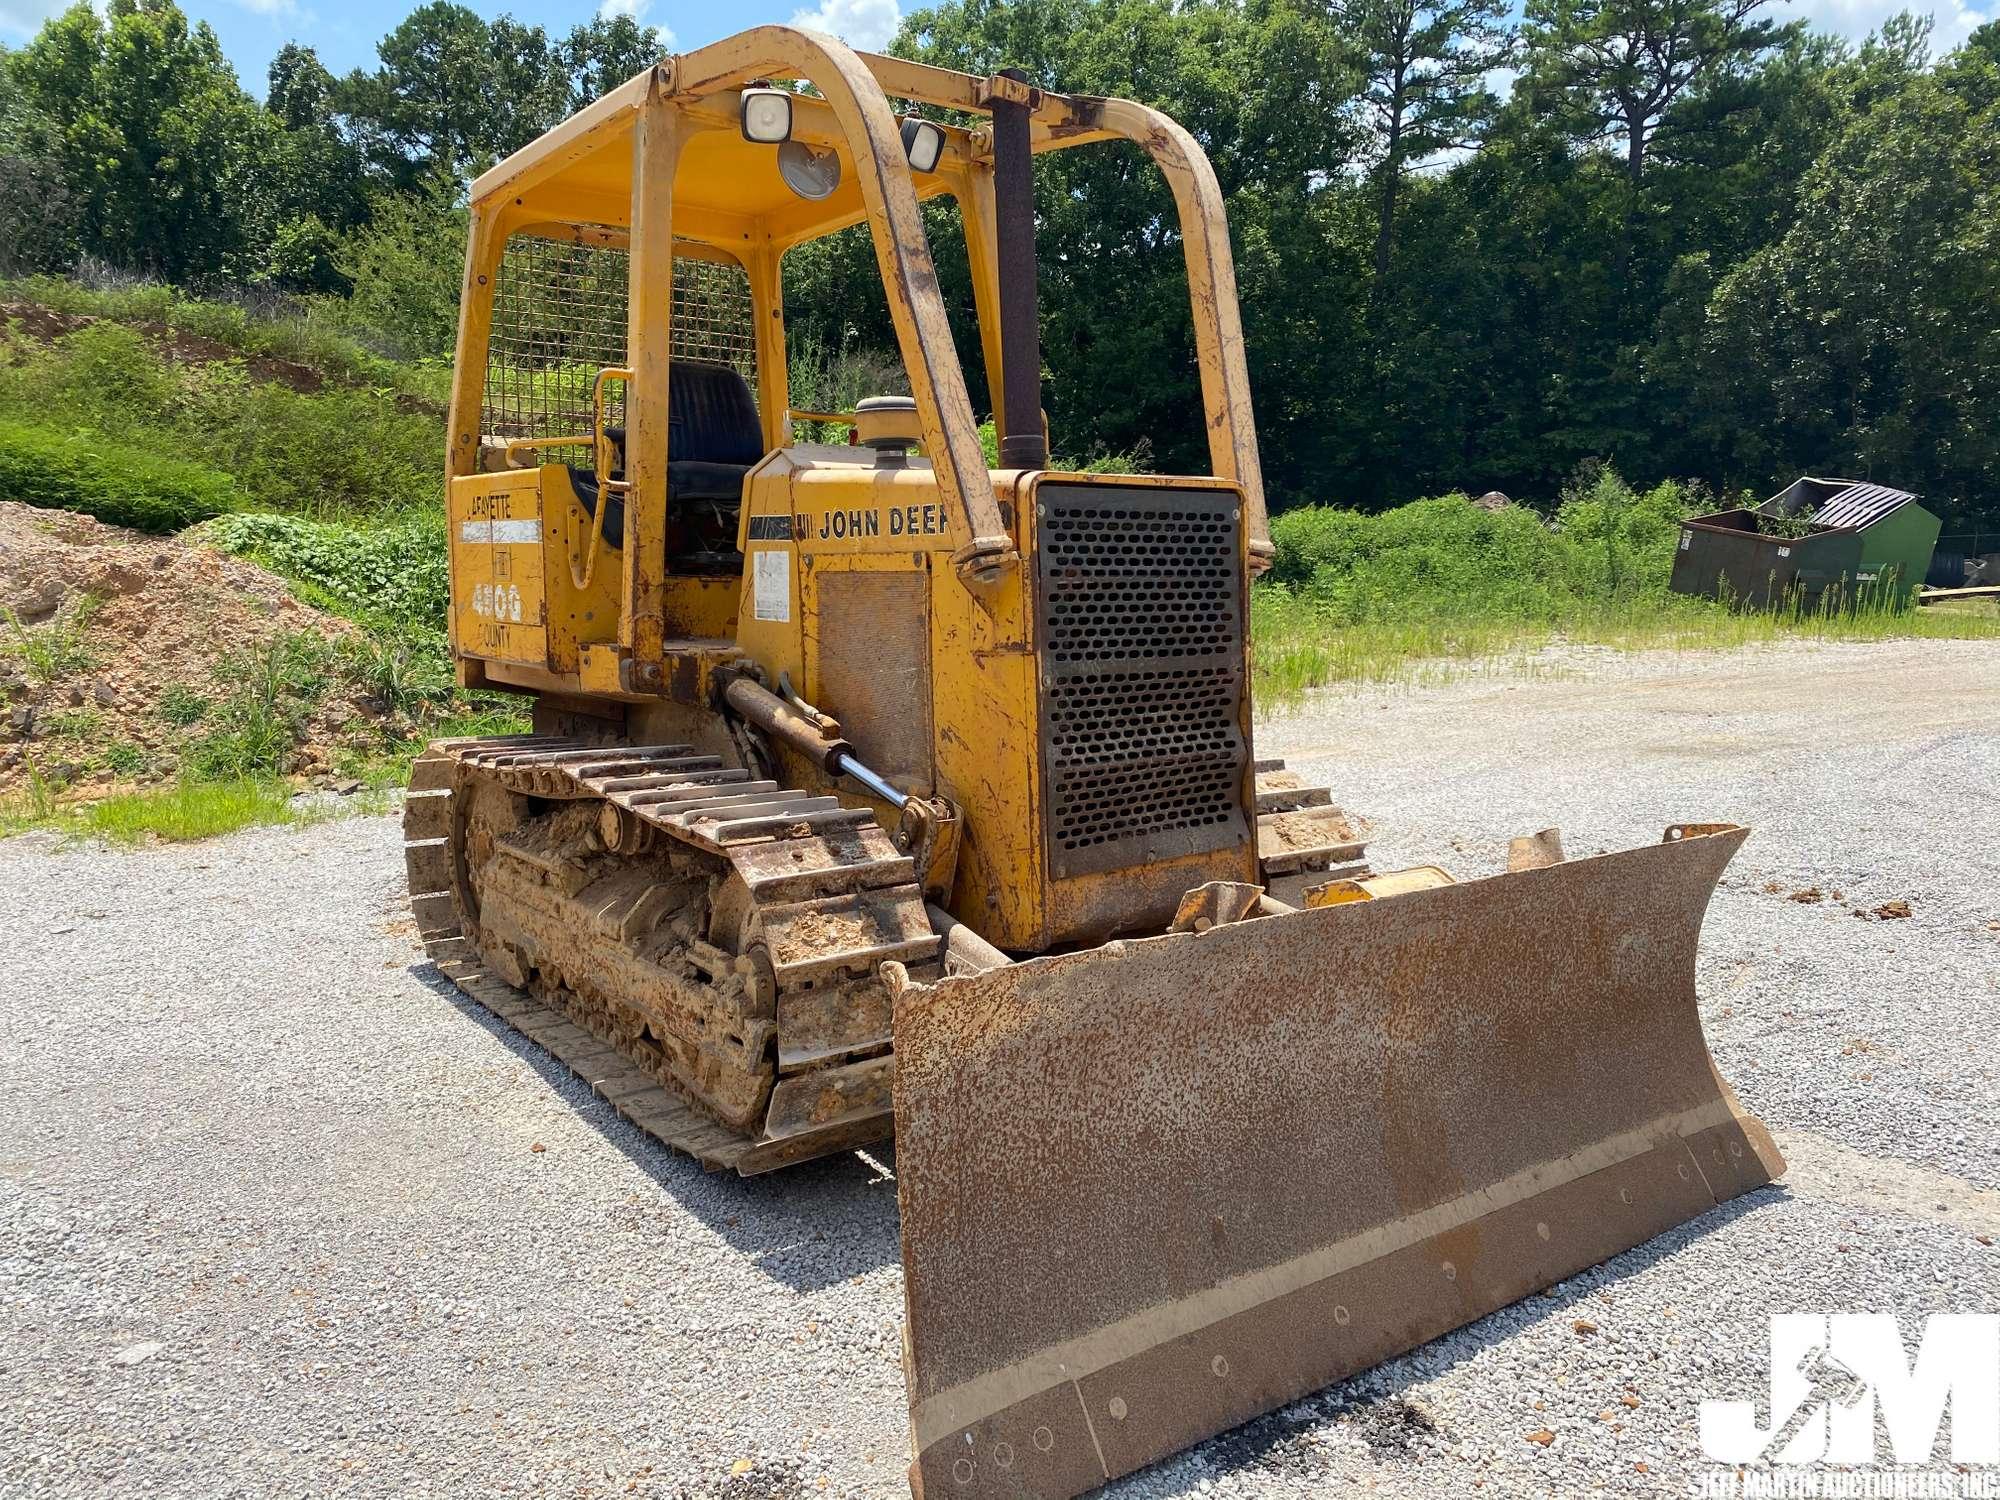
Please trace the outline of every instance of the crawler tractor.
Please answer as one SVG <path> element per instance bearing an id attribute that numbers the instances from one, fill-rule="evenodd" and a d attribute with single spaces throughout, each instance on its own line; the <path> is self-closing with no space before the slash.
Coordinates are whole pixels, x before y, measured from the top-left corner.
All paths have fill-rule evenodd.
<path id="1" fill-rule="evenodd" d="M 1566 861 L 1551 836 L 1519 841 L 1509 871 L 1459 883 L 1435 868 L 1374 875 L 1329 795 L 1255 755 L 1247 637 L 1248 589 L 1271 555 L 1224 207 L 1209 162 L 1184 128 L 1141 103 L 1060 94 L 1014 72 L 965 76 L 771 26 L 658 62 L 474 183 L 447 459 L 453 643 L 462 683 L 532 699 L 531 735 L 438 741 L 416 765 L 405 817 L 414 913 L 441 970 L 666 1144 L 746 1176 L 894 1137 L 904 1255 L 914 1488 L 932 1496 L 1073 1495 L 1546 1286 L 1773 1177 L 1783 1163 L 1711 1067 L 1692 989 L 1702 911 L 1743 829 L 1692 823 L 1630 852 Z M 1209 473 L 1105 476 L 1052 469 L 1040 387 L 1032 172 L 1038 155 L 1080 149 L 1137 151 L 1169 188 L 1186 268 Z M 783 269 L 789 250 L 856 225 L 872 242 L 904 380 L 842 412 L 800 410 L 789 390 Z M 920 209 L 935 198 L 957 205 L 1000 461 L 987 462 Z"/>

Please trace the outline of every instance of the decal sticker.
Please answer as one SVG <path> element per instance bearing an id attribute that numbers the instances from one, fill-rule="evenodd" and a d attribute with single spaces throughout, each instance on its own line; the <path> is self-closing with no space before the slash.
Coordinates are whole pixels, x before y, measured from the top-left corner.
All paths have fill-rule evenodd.
<path id="1" fill-rule="evenodd" d="M 538 544 L 541 540 L 541 522 L 537 519 L 473 519 L 461 523 L 460 538 L 464 543 L 493 545 Z"/>
<path id="2" fill-rule="evenodd" d="M 753 579 L 753 617 L 758 620 L 789 623 L 790 619 L 790 554 L 782 550 L 769 549 L 752 553 Z"/>

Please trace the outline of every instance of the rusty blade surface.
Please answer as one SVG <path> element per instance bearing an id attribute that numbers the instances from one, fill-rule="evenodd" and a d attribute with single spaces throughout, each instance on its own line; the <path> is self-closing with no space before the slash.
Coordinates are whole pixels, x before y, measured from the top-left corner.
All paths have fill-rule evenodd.
<path id="1" fill-rule="evenodd" d="M 1741 1111 L 1710 1063 L 1692 986 L 1697 940 L 1708 897 L 1745 831 L 1705 825 L 1655 847 L 1046 959 L 904 990 L 896 1007 L 898 1151 L 916 1493 L 925 1496 L 1072 1496 L 1485 1314 L 1770 1180 L 1784 1167 L 1761 1124 Z"/>

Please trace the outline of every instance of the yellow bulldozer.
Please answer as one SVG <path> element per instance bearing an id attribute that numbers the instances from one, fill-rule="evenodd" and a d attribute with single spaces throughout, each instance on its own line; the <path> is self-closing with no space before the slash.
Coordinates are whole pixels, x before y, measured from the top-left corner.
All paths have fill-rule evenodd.
<path id="1" fill-rule="evenodd" d="M 1436 869 L 1373 874 L 1329 795 L 1254 753 L 1247 594 L 1271 555 L 1224 203 L 1190 133 L 1145 104 L 1057 93 L 1011 69 L 984 78 L 857 52 L 812 32 L 767 26 L 661 61 L 480 177 L 473 186 L 447 458 L 452 640 L 463 684 L 532 698 L 531 735 L 438 741 L 416 765 L 404 817 L 413 908 L 432 958 L 464 991 L 564 1061 L 638 1126 L 714 1168 L 752 1174 L 894 1137 L 904 1263 L 913 1489 L 928 1496 L 1072 1496 L 1502 1306 L 1774 1178 L 1783 1162 L 1713 1069 L 1694 1002 L 1695 947 L 1707 900 L 1743 829 L 1691 823 L 1631 852 L 1565 861 L 1553 836 L 1519 840 L 1509 870 L 1458 883 Z M 1052 470 L 1041 394 L 1032 173 L 1043 152 L 1136 148 L 1170 188 L 1185 262 L 1211 473 L 1110 475 Z M 905 379 L 843 412 L 798 410 L 789 390 L 783 268 L 788 250 L 859 225 L 872 243 Z M 1000 461 L 989 463 L 947 319 L 921 205 L 942 197 L 962 227 Z"/>

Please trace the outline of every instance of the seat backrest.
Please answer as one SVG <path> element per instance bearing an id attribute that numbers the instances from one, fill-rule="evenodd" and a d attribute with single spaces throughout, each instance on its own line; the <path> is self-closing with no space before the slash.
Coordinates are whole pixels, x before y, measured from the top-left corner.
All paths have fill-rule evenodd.
<path id="1" fill-rule="evenodd" d="M 729 366 L 688 359 L 673 360 L 669 378 L 669 459 L 752 466 L 762 459 L 765 449 L 754 399 L 745 378 Z"/>

